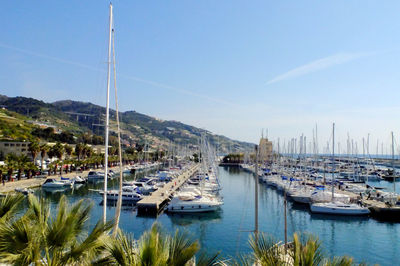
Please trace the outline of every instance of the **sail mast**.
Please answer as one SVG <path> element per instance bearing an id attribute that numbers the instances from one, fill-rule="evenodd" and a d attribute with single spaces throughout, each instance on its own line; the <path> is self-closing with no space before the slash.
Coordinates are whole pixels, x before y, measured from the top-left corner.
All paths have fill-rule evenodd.
<path id="1" fill-rule="evenodd" d="M 108 167 L 108 150 L 109 128 L 109 102 L 110 82 L 110 78 L 111 56 L 111 50 L 112 28 L 112 5 L 110 2 L 109 13 L 110 11 L 109 18 L 109 38 L 108 55 L 108 59 L 107 63 L 108 65 L 107 78 L 107 82 L 106 105 L 106 113 L 105 136 L 105 152 L 104 183 L 103 206 L 103 222 L 106 223 L 107 217 L 106 218 L 107 198 L 107 189 Z"/>
<path id="2" fill-rule="evenodd" d="M 112 54 L 113 58 L 114 90 L 115 94 L 116 116 L 117 128 L 118 144 L 119 166 L 119 187 L 117 205 L 115 215 L 115 219 L 113 231 L 113 237 L 115 237 L 117 233 L 119 224 L 121 210 L 122 204 L 122 188 L 123 178 L 122 159 L 121 136 L 119 113 L 118 102 L 118 97 L 116 81 L 117 77 L 116 76 L 116 70 L 115 47 L 115 33 L 113 28 L 112 33 Z"/>
<path id="3" fill-rule="evenodd" d="M 254 233 L 255 231 L 256 242 L 258 242 L 258 165 L 259 157 L 258 159 L 259 152 L 258 147 L 259 146 L 255 145 L 255 169 L 254 173 L 255 177 L 255 215 L 255 228 Z"/>
<path id="4" fill-rule="evenodd" d="M 393 132 L 391 132 L 392 144 L 392 169 L 393 173 L 392 171 L 393 179 L 393 192 L 396 193 L 396 183 L 395 185 L 396 181 L 395 171 L 394 164 L 394 137 Z"/>
<path id="5" fill-rule="evenodd" d="M 334 155 L 335 141 L 334 143 L 335 135 L 335 123 L 333 123 L 332 136 L 332 169 L 331 167 L 332 174 L 332 178 L 331 182 L 332 188 L 332 202 L 334 199 L 334 191 L 335 181 L 334 177 L 335 165 L 335 159 Z"/>

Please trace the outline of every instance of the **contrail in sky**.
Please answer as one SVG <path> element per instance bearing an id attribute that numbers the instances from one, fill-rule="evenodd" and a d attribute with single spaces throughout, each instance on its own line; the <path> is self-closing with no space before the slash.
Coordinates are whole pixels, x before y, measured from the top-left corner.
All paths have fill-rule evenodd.
<path id="1" fill-rule="evenodd" d="M 199 93 L 194 92 L 190 90 L 179 88 L 161 83 L 149 80 L 143 79 L 139 77 L 124 74 L 120 74 L 117 76 L 121 77 L 150 85 L 156 87 L 162 88 L 174 91 L 179 93 L 204 99 L 210 101 L 226 105 L 233 106 L 238 106 L 235 104 L 227 101 L 212 97 Z M 37 57 L 45 58 L 46 59 L 65 64 L 67 64 L 87 69 L 92 71 L 105 72 L 105 70 L 88 65 L 73 61 L 67 60 L 60 58 L 46 55 L 27 50 L 14 47 L 1 43 L 0 42 L 0 47 L 16 51 L 22 53 Z"/>
<path id="2" fill-rule="evenodd" d="M 340 53 L 319 59 L 298 67 L 291 70 L 287 72 L 277 76 L 265 83 L 268 85 L 278 82 L 298 77 L 303 76 L 310 73 L 319 71 L 328 68 L 332 66 L 341 64 L 363 57 L 368 56 L 373 54 L 371 53 Z"/>

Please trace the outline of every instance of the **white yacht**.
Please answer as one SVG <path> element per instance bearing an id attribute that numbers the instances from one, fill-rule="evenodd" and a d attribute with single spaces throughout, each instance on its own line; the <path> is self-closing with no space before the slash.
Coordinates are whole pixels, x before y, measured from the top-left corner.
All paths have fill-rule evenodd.
<path id="1" fill-rule="evenodd" d="M 311 212 L 316 213 L 328 214 L 341 215 L 368 215 L 370 212 L 368 208 L 355 204 L 346 203 L 338 202 L 327 202 L 325 203 L 314 203 L 310 205 Z"/>
<path id="2" fill-rule="evenodd" d="M 63 182 L 55 180 L 57 179 L 52 178 L 48 178 L 42 185 L 42 188 L 64 188 L 68 186 Z M 71 186 L 70 184 L 69 186 Z"/>
<path id="3" fill-rule="evenodd" d="M 348 203 L 350 202 L 350 198 L 348 195 L 334 192 L 334 193 L 322 190 L 317 190 L 313 192 L 312 191 L 310 202 L 315 203 L 329 202 L 333 200 L 334 198 L 334 201 L 344 203 Z"/>
<path id="4" fill-rule="evenodd" d="M 91 171 L 89 172 L 87 177 L 88 181 L 104 181 L 104 172 L 95 171 Z"/>
<path id="5" fill-rule="evenodd" d="M 310 208 L 311 212 L 316 213 L 330 214 L 337 215 L 368 215 L 370 212 L 368 208 L 356 204 L 346 203 L 337 200 L 340 198 L 350 198 L 346 195 L 342 194 L 334 193 L 335 187 L 335 182 L 334 184 L 335 179 L 334 172 L 335 172 L 334 147 L 335 147 L 334 142 L 335 125 L 333 122 L 332 135 L 332 176 L 331 180 L 332 180 L 331 188 L 332 190 L 330 195 L 324 191 L 320 194 L 320 198 L 325 199 L 329 199 L 330 197 L 331 202 L 321 202 L 311 203 Z"/>
<path id="6" fill-rule="evenodd" d="M 122 201 L 125 202 L 135 202 L 140 201 L 143 197 L 142 195 L 137 192 L 135 187 L 123 187 L 122 190 Z M 107 200 L 116 201 L 118 200 L 119 192 L 118 190 L 110 190 L 108 191 L 107 192 Z M 98 192 L 102 195 L 105 193 L 102 191 Z"/>
<path id="7" fill-rule="evenodd" d="M 168 212 L 191 213 L 196 212 L 208 212 L 217 210 L 223 203 L 217 199 L 208 197 L 196 196 L 191 195 L 188 193 L 184 193 L 187 195 L 176 196 L 173 198 L 167 208 Z"/>

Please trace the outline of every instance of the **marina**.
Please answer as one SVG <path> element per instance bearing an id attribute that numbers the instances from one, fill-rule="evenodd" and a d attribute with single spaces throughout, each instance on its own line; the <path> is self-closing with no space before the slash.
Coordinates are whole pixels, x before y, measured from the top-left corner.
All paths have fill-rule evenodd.
<path id="1" fill-rule="evenodd" d="M 299 3 L 229 1 L 155 2 L 124 1 L 105 5 L 92 2 L 36 3 L 25 1 L 19 4 L 6 0 L 1 15 L 7 24 L 0 47 L 4 88 L 0 95 L 0 265 L 164 265 L 173 266 L 252 265 L 257 266 L 400 265 L 400 158 L 399 127 L 397 115 L 400 95 L 398 73 L 400 58 L 396 35 L 400 3 L 315 2 Z"/>
<path id="2" fill-rule="evenodd" d="M 254 175 L 237 167 L 219 167 L 219 175 L 222 187 L 221 193 L 224 198 L 224 203 L 219 211 L 207 213 L 193 213 L 187 214 L 162 212 L 157 216 L 148 216 L 138 215 L 137 206 L 124 205 L 122 208 L 120 224 L 121 229 L 139 236 L 150 227 L 155 220 L 169 232 L 173 232 L 177 229 L 186 230 L 199 240 L 203 251 L 221 251 L 224 257 L 234 256 L 251 251 L 247 241 L 254 227 Z M 365 261 L 372 264 L 377 262 L 381 265 L 396 265 L 400 263 L 397 253 L 400 248 L 397 240 L 400 236 L 400 223 L 382 222 L 369 217 L 336 216 L 310 213 L 308 206 L 289 201 L 287 214 L 288 236 L 295 232 L 307 232 L 317 235 L 322 242 L 326 254 L 330 256 L 349 255 L 353 256 L 357 262 Z M 259 194 L 259 230 L 267 233 L 281 240 L 284 240 L 284 196 L 282 192 L 260 181 Z M 71 189 L 61 192 L 49 192 L 42 189 L 35 189 L 35 195 L 42 196 L 49 200 L 55 207 L 62 195 L 66 195 L 71 202 L 75 202 L 81 199 L 90 199 L 94 204 L 92 214 L 89 222 L 92 227 L 102 216 L 102 196 L 96 192 L 103 185 L 90 183 L 77 188 Z M 115 208 L 115 203 L 110 202 L 107 206 L 107 213 L 109 220 L 114 216 Z M 109 181 L 110 190 L 119 186 L 114 179 Z M 134 178 L 140 178 L 142 174 L 138 176 L 126 176 L 127 180 Z M 353 241 L 347 241 L 350 235 Z"/>
<path id="3" fill-rule="evenodd" d="M 145 214 L 153 215 L 157 215 L 162 209 L 170 198 L 173 193 L 177 190 L 191 177 L 197 172 L 200 166 L 198 164 L 193 166 L 188 166 L 191 168 L 183 170 L 185 171 L 170 182 L 165 185 L 154 192 L 152 194 L 137 202 L 138 214 L 147 215 Z"/>

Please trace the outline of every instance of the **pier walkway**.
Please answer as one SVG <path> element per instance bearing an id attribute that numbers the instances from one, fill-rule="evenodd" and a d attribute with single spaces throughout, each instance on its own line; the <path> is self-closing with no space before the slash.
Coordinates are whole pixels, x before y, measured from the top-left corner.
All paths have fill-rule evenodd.
<path id="1" fill-rule="evenodd" d="M 5 182 L 4 184 L 0 184 L 0 194 L 5 193 L 14 192 L 16 188 L 32 188 L 39 187 L 44 183 L 46 179 L 53 178 L 57 180 L 61 180 L 61 175 L 57 174 L 58 175 L 42 176 L 36 176 L 29 179 L 25 178 L 24 179 Z M 105 170 L 98 168 L 100 169 L 91 169 L 80 172 L 76 172 L 76 171 L 68 173 L 64 173 L 63 172 L 62 177 L 68 178 L 72 178 L 76 176 L 88 177 L 87 176 L 90 171 L 103 171 Z M 119 172 L 119 166 L 108 168 L 113 170 L 117 169 Z"/>
<path id="2" fill-rule="evenodd" d="M 201 165 L 197 164 L 192 166 L 187 170 L 179 176 L 175 178 L 171 181 L 148 196 L 141 200 L 137 203 L 138 211 L 138 215 L 157 215 L 169 199 L 170 196 L 178 189 L 191 177 L 195 174 Z"/>
<path id="3" fill-rule="evenodd" d="M 0 184 L 0 193 L 5 193 L 14 192 L 16 188 L 30 188 L 39 187 L 44 183 L 46 179 L 51 178 L 53 178 L 58 180 L 62 179 L 60 175 L 52 175 L 48 176 L 38 177 L 33 177 L 29 179 L 25 179 L 17 180 L 6 182 L 4 184 Z M 87 176 L 89 170 L 81 172 L 63 173 L 62 176 L 63 177 L 71 178 L 77 176 L 77 175 L 82 176 Z"/>

